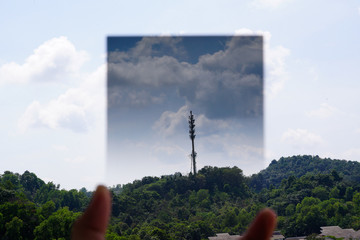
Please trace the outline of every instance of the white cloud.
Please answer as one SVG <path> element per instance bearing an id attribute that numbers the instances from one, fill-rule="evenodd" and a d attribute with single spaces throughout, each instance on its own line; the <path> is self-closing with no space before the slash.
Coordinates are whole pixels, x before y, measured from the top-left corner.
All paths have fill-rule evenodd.
<path id="1" fill-rule="evenodd" d="M 102 119 L 101 121 L 105 120 L 105 118 L 101 117 L 106 115 L 106 74 L 107 68 L 105 63 L 99 67 L 93 72 L 82 77 L 82 81 L 79 88 L 86 93 L 85 97 L 90 96 L 92 100 L 88 99 L 84 99 L 89 104 L 85 105 L 89 111 L 98 118 Z M 103 125 L 106 123 L 101 123 L 99 124 Z"/>
<path id="2" fill-rule="evenodd" d="M 286 2 L 289 2 L 289 0 L 253 0 L 252 3 L 253 6 L 261 8 L 272 8 L 270 9 L 278 8 L 278 7 Z"/>
<path id="3" fill-rule="evenodd" d="M 271 38 L 271 33 L 268 31 L 261 31 L 263 30 L 254 31 L 250 29 L 246 28 L 241 28 L 237 30 L 235 30 L 235 35 L 239 35 L 252 36 L 254 35 L 259 36 L 264 36 L 264 38 L 265 44 L 269 44 L 269 42 Z"/>
<path id="4" fill-rule="evenodd" d="M 288 73 L 286 70 L 286 59 L 290 54 L 290 50 L 280 45 L 280 46 L 273 47 L 270 45 L 271 35 L 270 31 L 261 31 L 263 30 L 254 31 L 246 28 L 242 28 L 235 31 L 235 35 L 243 35 L 248 36 L 255 35 L 259 35 L 264 37 L 264 55 L 265 77 L 265 94 L 269 97 L 273 97 L 279 92 L 283 89 L 285 82 L 289 79 Z"/>
<path id="5" fill-rule="evenodd" d="M 33 54 L 28 57 L 22 65 L 14 62 L 7 63 L 0 66 L 0 84 L 13 83 L 24 83 L 34 81 L 40 81 L 49 82 L 59 80 L 63 81 L 66 78 L 77 72 L 81 66 L 88 58 L 88 54 L 83 51 L 78 51 L 72 43 L 65 37 L 57 37 L 59 38 L 54 38 L 47 41 L 34 50 Z"/>
<path id="6" fill-rule="evenodd" d="M 328 118 L 332 116 L 338 112 L 339 112 L 335 107 L 331 106 L 330 105 L 326 103 L 322 103 L 320 107 L 321 108 L 316 109 L 306 113 L 306 115 L 310 117 L 321 118 Z"/>
<path id="7" fill-rule="evenodd" d="M 83 156 L 76 156 L 78 157 L 69 158 L 65 158 L 64 161 L 68 163 L 75 164 L 81 164 L 87 162 L 87 159 Z"/>
<path id="8" fill-rule="evenodd" d="M 305 129 L 288 129 L 287 131 L 283 133 L 281 140 L 284 142 L 288 143 L 296 147 L 312 146 L 321 144 L 324 142 L 321 136 L 315 134 Z"/>
<path id="9" fill-rule="evenodd" d="M 265 160 L 266 164 L 270 164 L 272 160 L 276 159 L 278 156 L 274 153 L 276 152 L 274 152 L 268 148 L 266 148 L 265 151 Z"/>
<path id="10" fill-rule="evenodd" d="M 63 145 L 52 145 L 52 149 L 54 149 L 56 151 L 61 152 L 65 152 L 69 151 L 69 148 L 67 146 Z"/>
<path id="11" fill-rule="evenodd" d="M 263 149 L 262 147 L 258 147 L 245 144 L 241 144 L 241 145 L 235 143 L 231 143 L 229 144 L 225 144 L 224 146 L 227 153 L 230 157 L 235 158 L 233 157 L 240 159 L 245 159 L 245 160 L 254 158 L 254 156 L 258 158 L 258 159 L 262 159 L 263 153 Z"/>
<path id="12" fill-rule="evenodd" d="M 265 50 L 265 63 L 266 73 L 265 77 L 266 81 L 266 92 L 268 96 L 272 97 L 282 90 L 285 83 L 289 78 L 288 74 L 286 70 L 286 65 L 285 61 L 286 57 L 290 55 L 290 50 L 282 46 L 277 46 L 274 48 L 270 48 Z"/>
<path id="13" fill-rule="evenodd" d="M 358 161 L 360 161 L 360 148 L 352 148 L 347 150 L 346 150 L 343 155 L 347 160 Z"/>
<path id="14" fill-rule="evenodd" d="M 25 112 L 21 117 L 18 123 L 19 129 L 24 132 L 31 127 L 47 127 L 53 129 L 63 128 L 72 130 L 76 132 L 83 132 L 87 131 L 89 122 L 86 109 L 91 102 L 91 97 L 79 89 L 69 89 L 66 93 L 61 95 L 55 100 L 53 100 L 46 104 L 42 104 L 37 101 L 35 101 L 29 105 Z"/>
<path id="15" fill-rule="evenodd" d="M 165 111 L 157 121 L 153 124 L 153 129 L 157 131 L 162 135 L 166 137 L 172 136 L 180 131 L 183 131 L 183 129 L 187 129 L 187 119 L 189 115 L 189 107 L 186 105 L 180 108 L 177 112 Z M 241 125 L 237 120 L 231 119 L 223 120 L 225 119 L 211 119 L 207 118 L 204 114 L 195 115 L 195 121 L 197 132 L 197 134 L 208 135 L 216 134 L 221 131 L 229 131 L 241 128 Z"/>
<path id="16" fill-rule="evenodd" d="M 152 128 L 162 135 L 162 136 L 167 137 L 171 136 L 178 132 L 177 130 L 183 126 L 186 121 L 189 111 L 187 106 L 186 105 L 182 107 L 176 112 L 167 111 L 163 112 L 159 119 L 154 123 Z"/>
<path id="17" fill-rule="evenodd" d="M 46 103 L 41 103 L 38 101 L 33 101 L 27 108 L 18 121 L 18 128 L 21 132 L 25 132 L 30 128 L 36 128 L 43 127 L 53 129 L 67 129 L 76 132 L 86 132 L 96 124 L 97 126 L 105 124 L 104 119 L 105 111 L 105 65 L 102 65 L 92 73 L 84 75 L 83 78 L 80 78 L 82 82 L 79 87 L 68 89 L 65 93 Z"/>

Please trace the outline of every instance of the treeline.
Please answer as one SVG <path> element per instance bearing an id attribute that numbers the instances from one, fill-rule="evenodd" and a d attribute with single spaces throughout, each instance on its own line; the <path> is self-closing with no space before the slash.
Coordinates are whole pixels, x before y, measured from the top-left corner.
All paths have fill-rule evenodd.
<path id="1" fill-rule="evenodd" d="M 220 232 L 241 235 L 259 210 L 265 207 L 272 207 L 278 214 L 278 229 L 287 237 L 308 235 L 320 232 L 320 226 L 337 225 L 343 228 L 360 229 L 360 181 L 360 163 L 336 160 L 322 159 L 317 156 L 296 156 L 288 158 L 282 158 L 278 161 L 273 161 L 268 168 L 250 177 L 244 176 L 242 170 L 236 167 L 229 168 L 207 167 L 201 168 L 196 176 L 190 175 L 185 176 L 180 173 L 158 177 L 146 177 L 128 184 L 115 186 L 110 189 L 113 199 L 112 216 L 106 238 L 110 240 L 127 239 L 205 239 Z M 88 204 L 92 193 L 84 189 L 67 191 L 52 183 L 45 183 L 34 174 L 27 171 L 21 175 L 7 171 L 0 176 L 0 239 L 69 239 L 72 224 Z M 295 166 L 297 171 L 289 170 Z"/>
<path id="2" fill-rule="evenodd" d="M 299 178 L 292 176 L 282 181 L 279 188 L 275 188 L 263 189 L 257 196 L 259 202 L 274 209 L 278 215 L 278 227 L 285 236 L 306 236 L 312 233 L 319 233 L 321 226 L 339 226 L 343 228 L 352 228 L 356 230 L 360 229 L 360 187 L 359 183 L 344 181 L 344 177 L 334 169 L 330 174 L 307 174 Z"/>
<path id="3" fill-rule="evenodd" d="M 318 156 L 304 155 L 302 156 L 282 157 L 277 161 L 273 160 L 267 168 L 261 171 L 257 174 L 255 174 L 251 177 L 250 186 L 258 191 L 264 188 L 268 188 L 273 185 L 278 187 L 283 179 L 287 179 L 288 177 L 293 176 L 298 178 L 306 174 L 330 173 L 332 170 L 336 170 L 337 172 L 341 173 L 344 178 L 344 181 L 356 182 L 360 182 L 360 163 L 355 161 L 337 160 L 333 160 L 329 158 L 321 158 Z"/>
<path id="4" fill-rule="evenodd" d="M 70 239 L 70 231 L 74 221 L 86 207 L 89 202 L 89 194 L 84 188 L 79 191 L 74 189 L 69 191 L 63 189 L 59 190 L 60 186 L 51 182 L 47 183 L 40 179 L 33 173 L 26 171 L 21 175 L 17 173 L 13 173 L 9 171 L 5 171 L 0 177 L 0 235 L 1 239 L 17 239 L 21 240 L 34 239 Z"/>
<path id="5" fill-rule="evenodd" d="M 195 176 L 184 176 L 179 173 L 159 178 L 155 177 L 145 177 L 141 180 L 135 181 L 131 184 L 124 185 L 121 194 L 113 195 L 112 218 L 107 239 L 205 239 L 209 236 L 213 236 L 217 232 L 228 232 L 232 233 L 244 231 L 250 220 L 262 206 L 256 204 L 251 200 L 253 194 L 246 184 L 247 180 L 240 169 L 236 167 L 230 168 L 205 167 Z"/>

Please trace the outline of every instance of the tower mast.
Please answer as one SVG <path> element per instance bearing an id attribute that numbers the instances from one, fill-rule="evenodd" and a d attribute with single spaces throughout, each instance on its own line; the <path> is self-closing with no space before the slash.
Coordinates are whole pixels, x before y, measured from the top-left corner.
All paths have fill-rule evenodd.
<path id="1" fill-rule="evenodd" d="M 195 161 L 197 153 L 195 151 L 194 144 L 194 140 L 196 135 L 195 134 L 195 121 L 194 117 L 192 113 L 192 111 L 190 111 L 190 114 L 188 122 L 189 124 L 189 136 L 192 141 L 192 150 L 191 157 L 192 161 L 193 171 L 194 177 L 196 174 L 196 161 Z"/>

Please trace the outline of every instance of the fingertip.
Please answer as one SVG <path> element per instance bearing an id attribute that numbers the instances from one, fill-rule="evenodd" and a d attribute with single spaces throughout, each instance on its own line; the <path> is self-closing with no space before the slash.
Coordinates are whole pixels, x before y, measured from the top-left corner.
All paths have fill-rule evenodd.
<path id="1" fill-rule="evenodd" d="M 266 240 L 270 239 L 276 226 L 276 217 L 277 217 L 274 211 L 268 208 L 261 210 L 256 217 L 254 221 L 253 221 L 243 239 L 250 240 Z"/>
<path id="2" fill-rule="evenodd" d="M 111 196 L 110 192 L 106 186 L 102 185 L 98 185 L 95 192 L 93 196 L 93 200 L 92 200 L 93 202 L 97 200 L 100 196 L 100 198 L 104 198 L 104 200 L 108 202 L 111 198 Z"/>
<path id="3" fill-rule="evenodd" d="M 270 208 L 266 208 L 262 210 L 261 210 L 259 214 L 261 214 L 265 217 L 263 218 L 267 218 L 271 221 L 272 220 L 276 220 L 277 216 L 275 212 L 271 209 Z"/>
<path id="4" fill-rule="evenodd" d="M 106 229 L 107 224 L 111 209 L 111 195 L 109 190 L 103 185 L 99 185 L 96 190 L 92 198 L 92 200 L 88 208 L 85 212 L 84 215 L 89 215 L 89 220 L 91 219 L 94 221 L 88 221 L 92 223 L 91 225 L 95 226 L 99 226 L 99 229 L 103 230 Z M 99 224 L 102 223 L 104 224 Z"/>
<path id="5" fill-rule="evenodd" d="M 75 223 L 73 227 L 72 235 L 72 239 L 102 239 L 105 234 L 109 220 L 110 216 L 111 208 L 111 195 L 109 190 L 103 185 L 99 185 L 96 189 L 92 197 L 92 199 L 88 207 L 83 214 Z M 94 236 L 90 238 L 86 236 Z"/>
<path id="6" fill-rule="evenodd" d="M 270 231 L 271 235 L 276 226 L 276 220 L 277 216 L 275 212 L 271 209 L 270 208 L 266 208 L 262 210 L 261 210 L 259 214 L 258 213 L 258 218 L 259 218 L 261 222 L 262 220 L 262 224 L 267 226 L 266 229 L 269 229 L 269 233 Z"/>

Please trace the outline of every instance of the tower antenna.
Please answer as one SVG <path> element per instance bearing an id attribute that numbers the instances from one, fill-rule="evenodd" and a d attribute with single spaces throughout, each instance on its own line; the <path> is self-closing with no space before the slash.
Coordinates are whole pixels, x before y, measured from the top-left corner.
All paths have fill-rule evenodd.
<path id="1" fill-rule="evenodd" d="M 196 157 L 197 153 L 195 152 L 194 145 L 194 140 L 196 135 L 195 134 L 195 123 L 194 114 L 193 116 L 192 111 L 190 111 L 190 115 L 188 119 L 189 127 L 189 136 L 192 142 L 192 150 L 191 157 L 194 177 L 196 174 Z"/>

